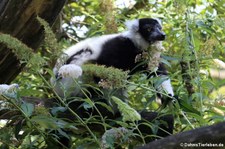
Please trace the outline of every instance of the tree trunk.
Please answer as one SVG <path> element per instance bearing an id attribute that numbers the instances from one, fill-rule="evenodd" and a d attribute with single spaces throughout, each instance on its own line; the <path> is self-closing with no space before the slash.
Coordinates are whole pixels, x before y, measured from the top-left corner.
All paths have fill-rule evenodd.
<path id="1" fill-rule="evenodd" d="M 38 16 L 44 19 L 51 25 L 53 24 L 65 3 L 67 0 L 0 0 L 0 32 L 13 36 L 20 40 L 28 46 L 36 51 L 38 47 L 43 39 L 43 29 L 40 25 L 36 18 Z M 0 84 L 5 83 L 10 83 L 21 71 L 24 66 L 19 63 L 19 61 L 12 51 L 4 46 L 5 45 L 0 44 Z"/>

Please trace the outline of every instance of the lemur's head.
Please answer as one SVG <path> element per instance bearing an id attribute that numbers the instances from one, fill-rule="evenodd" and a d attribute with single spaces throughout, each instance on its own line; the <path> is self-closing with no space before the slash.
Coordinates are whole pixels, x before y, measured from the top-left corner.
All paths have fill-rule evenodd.
<path id="1" fill-rule="evenodd" d="M 166 35 L 165 34 L 162 30 L 161 21 L 158 19 L 147 18 L 143 18 L 141 19 L 134 20 L 130 21 L 127 21 L 126 24 L 129 30 L 133 32 L 139 33 L 143 39 L 147 41 L 149 43 L 153 43 L 157 41 L 161 41 L 165 40 Z"/>

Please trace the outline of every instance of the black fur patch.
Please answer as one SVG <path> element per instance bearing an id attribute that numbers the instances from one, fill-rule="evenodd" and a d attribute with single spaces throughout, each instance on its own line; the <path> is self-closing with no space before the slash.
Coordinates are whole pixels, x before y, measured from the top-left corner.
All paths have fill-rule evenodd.
<path id="1" fill-rule="evenodd" d="M 119 36 L 121 37 L 117 37 L 110 40 L 105 43 L 102 48 L 102 51 L 99 56 L 95 61 L 94 63 L 107 66 L 108 67 L 112 66 L 113 67 L 121 69 L 125 71 L 129 70 L 130 72 L 130 74 L 132 74 L 136 72 L 146 72 L 150 75 L 152 73 L 147 70 L 147 62 L 143 62 L 143 61 L 136 63 L 135 60 L 137 55 L 143 52 L 142 50 L 136 47 L 132 41 L 128 38 L 123 37 Z M 165 67 L 164 64 L 160 63 L 159 66 L 157 73 L 161 75 L 167 75 L 167 72 Z"/>
<path id="2" fill-rule="evenodd" d="M 142 51 L 134 45 L 134 44 L 129 38 L 121 37 L 121 36 L 112 39 L 108 41 L 103 45 L 102 50 L 99 57 L 97 58 L 96 63 L 108 66 L 112 66 L 123 70 L 132 70 L 136 65 L 135 61 L 136 55 L 140 54 Z"/>

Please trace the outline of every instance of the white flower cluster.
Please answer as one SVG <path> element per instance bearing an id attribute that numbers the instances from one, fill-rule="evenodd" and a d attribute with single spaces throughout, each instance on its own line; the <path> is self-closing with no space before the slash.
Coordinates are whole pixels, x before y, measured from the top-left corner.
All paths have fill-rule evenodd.
<path id="1" fill-rule="evenodd" d="M 18 84 L 13 84 L 9 85 L 5 84 L 0 84 L 0 95 L 7 94 L 8 93 L 12 93 L 16 91 L 17 88 L 18 90 L 19 86 Z"/>
<path id="2" fill-rule="evenodd" d="M 155 71 L 157 70 L 160 62 L 160 60 L 161 56 L 160 58 L 162 52 L 166 50 L 165 49 L 162 45 L 162 41 L 159 41 L 155 42 L 155 43 L 151 45 L 150 50 L 146 51 L 144 51 L 140 54 L 136 56 L 135 61 L 136 62 L 138 62 L 142 60 L 148 60 L 148 70 Z"/>
<path id="3" fill-rule="evenodd" d="M 113 128 L 108 130 L 103 134 L 101 143 L 101 147 L 102 149 L 106 149 L 112 147 L 114 143 L 129 143 L 130 139 L 129 141 L 129 136 L 131 135 L 131 131 L 123 127 L 118 127 L 120 128 Z M 109 139 L 110 138 L 112 139 Z"/>
<path id="4" fill-rule="evenodd" d="M 3 96 L 2 95 L 9 97 L 15 97 L 17 94 L 17 92 L 16 92 L 19 87 L 19 85 L 17 84 L 13 84 L 9 85 L 5 84 L 0 84 L 0 100 L 4 100 Z M 1 107 L 4 102 L 2 101 L 1 102 L 0 101 Z"/>
<path id="5" fill-rule="evenodd" d="M 152 71 L 153 71 L 157 70 L 160 62 L 161 51 L 162 53 L 165 49 L 162 45 L 162 41 L 158 41 L 154 43 L 151 47 L 151 55 L 148 56 L 150 56 L 149 58 L 148 69 Z"/>

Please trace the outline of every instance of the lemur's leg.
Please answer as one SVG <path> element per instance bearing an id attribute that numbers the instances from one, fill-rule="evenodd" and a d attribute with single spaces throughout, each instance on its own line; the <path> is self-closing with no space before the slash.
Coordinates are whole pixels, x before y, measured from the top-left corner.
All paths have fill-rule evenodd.
<path id="1" fill-rule="evenodd" d="M 166 76 L 168 76 L 168 74 L 165 67 L 163 63 L 160 63 L 157 71 L 157 75 L 161 76 L 165 76 L 166 79 L 166 77 L 169 79 L 167 79 L 164 81 L 163 81 L 161 85 L 158 89 L 159 91 L 163 91 L 168 94 L 168 95 L 173 97 L 174 96 L 173 87 L 172 87 L 170 78 Z"/>
<path id="2" fill-rule="evenodd" d="M 59 59 L 57 64 L 53 71 L 56 77 L 55 79 L 53 78 L 51 82 L 55 84 L 55 91 L 60 94 L 61 97 L 64 90 L 65 91 L 71 91 L 72 94 L 70 94 L 74 96 L 78 95 L 79 90 L 80 91 L 77 85 L 75 80 L 79 79 L 78 80 L 80 81 L 82 77 L 82 70 L 81 66 L 85 63 L 91 60 L 96 58 L 96 55 L 93 55 L 93 51 L 91 49 L 87 48 L 82 48 L 79 50 L 76 45 L 74 45 L 65 51 L 65 52 L 68 57 L 67 57 L 66 61 L 62 61 Z M 86 46 L 87 45 L 78 44 L 78 47 Z M 74 92 L 73 90 L 74 88 Z"/>

